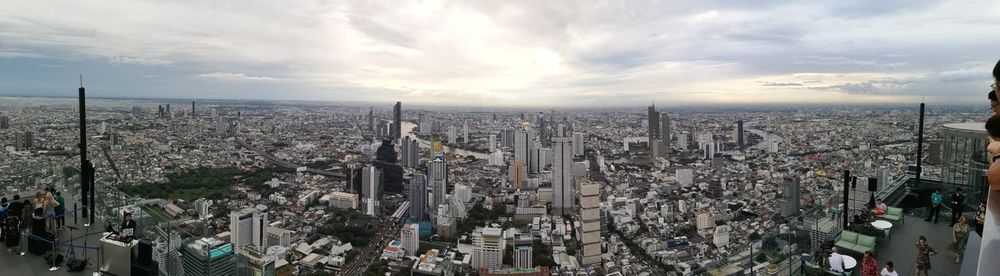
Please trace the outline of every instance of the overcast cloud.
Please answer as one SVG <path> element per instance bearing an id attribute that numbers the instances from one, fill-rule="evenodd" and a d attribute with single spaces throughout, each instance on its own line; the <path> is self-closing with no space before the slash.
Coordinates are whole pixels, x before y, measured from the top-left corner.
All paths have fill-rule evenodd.
<path id="1" fill-rule="evenodd" d="M 643 105 L 652 101 L 660 105 L 759 103 L 915 103 L 924 98 L 931 103 L 980 103 L 991 81 L 990 71 L 1000 56 L 1000 1 L 404 1 L 140 1 L 28 1 L 0 0 L 0 95 L 73 95 L 77 74 L 83 73 L 93 95 L 121 97 L 216 98 L 402 102 L 441 105 L 506 106 L 614 106 Z"/>

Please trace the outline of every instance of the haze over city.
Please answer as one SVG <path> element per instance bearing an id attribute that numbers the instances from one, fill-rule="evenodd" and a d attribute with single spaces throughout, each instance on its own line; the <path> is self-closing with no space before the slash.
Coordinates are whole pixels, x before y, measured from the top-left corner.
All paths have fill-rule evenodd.
<path id="1" fill-rule="evenodd" d="M 571 107 L 637 106 L 655 102 L 665 106 L 700 104 L 849 103 L 915 103 L 966 104 L 981 101 L 992 53 L 1000 39 L 995 34 L 1000 1 L 811 1 L 796 2 L 720 1 L 291 1 L 262 2 L 230 1 L 70 1 L 57 4 L 45 1 L 4 1 L 0 14 L 0 95 L 37 96 L 69 96 L 79 74 L 84 74 L 94 97 L 307 100 L 381 102 L 404 101 L 408 103 L 447 106 Z"/>

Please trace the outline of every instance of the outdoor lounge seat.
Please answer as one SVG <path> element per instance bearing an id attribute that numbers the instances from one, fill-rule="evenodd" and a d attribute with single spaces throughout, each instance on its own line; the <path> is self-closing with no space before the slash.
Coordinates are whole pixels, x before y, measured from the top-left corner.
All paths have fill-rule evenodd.
<path id="1" fill-rule="evenodd" d="M 864 235 L 851 231 L 845 231 L 847 230 L 841 232 L 840 237 L 835 244 L 836 247 L 846 250 L 862 254 L 866 251 L 875 251 L 876 237 L 872 236 Z"/>

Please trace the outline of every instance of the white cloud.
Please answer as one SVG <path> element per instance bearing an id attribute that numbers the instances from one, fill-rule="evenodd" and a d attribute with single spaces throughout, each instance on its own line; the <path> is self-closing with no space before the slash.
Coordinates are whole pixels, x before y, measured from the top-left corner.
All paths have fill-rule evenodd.
<path id="1" fill-rule="evenodd" d="M 973 90 L 981 67 L 962 66 L 969 61 L 993 61 L 1000 36 L 983 36 L 999 27 L 1000 2 L 956 1 L 886 1 L 766 3 L 739 1 L 497 1 L 320 1 L 292 0 L 279 2 L 98 0 L 55 5 L 41 1 L 12 1 L 0 9 L 0 41 L 15 51 L 0 50 L 0 58 L 49 57 L 151 66 L 185 75 L 201 71 L 200 79 L 228 82 L 268 82 L 303 87 L 335 100 L 399 100 L 426 103 L 517 105 L 639 104 L 653 100 L 681 103 L 779 101 L 813 101 L 810 91 L 830 102 L 863 101 L 866 95 L 887 95 L 900 86 L 880 80 L 921 75 L 920 83 L 947 82 L 958 91 Z M 797 77 L 810 74 L 829 76 L 845 74 L 851 78 L 826 77 L 811 84 Z M 831 96 L 827 88 L 841 85 L 844 91 L 872 92 Z M 926 89 L 911 94 L 941 93 L 928 87 L 912 84 L 905 89 Z M 707 95 L 686 93 L 729 90 L 737 91 Z M 906 95 L 894 95 L 896 101 L 908 101 Z"/>
<path id="2" fill-rule="evenodd" d="M 207 73 L 198 75 L 199 78 L 210 80 L 230 82 L 269 82 L 286 81 L 285 79 L 263 76 L 252 76 L 241 73 L 215 72 L 211 73 Z"/>
<path id="3" fill-rule="evenodd" d="M 168 60 L 155 58 L 137 57 L 115 56 L 111 57 L 109 62 L 113 65 L 132 64 L 136 65 L 157 66 L 170 66 L 173 62 Z"/>

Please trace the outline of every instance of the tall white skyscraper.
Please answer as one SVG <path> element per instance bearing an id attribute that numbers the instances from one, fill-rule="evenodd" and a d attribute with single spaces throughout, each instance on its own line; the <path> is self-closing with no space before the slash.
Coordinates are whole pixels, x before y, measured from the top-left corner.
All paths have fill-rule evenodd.
<path id="1" fill-rule="evenodd" d="M 453 125 L 452 125 L 448 127 L 447 136 L 448 140 L 448 144 L 457 144 L 457 128 Z"/>
<path id="2" fill-rule="evenodd" d="M 371 216 L 378 216 L 381 208 L 381 202 L 380 202 L 382 190 L 382 171 L 374 166 L 370 165 L 362 169 L 362 192 L 364 208 L 365 213 Z"/>
<path id="3" fill-rule="evenodd" d="M 580 220 L 582 221 L 581 228 L 581 249 L 579 254 L 581 265 L 588 265 L 599 264 L 601 260 L 601 239 L 600 234 L 601 230 L 600 211 L 599 203 L 600 199 L 600 185 L 588 181 L 580 186 Z"/>
<path id="4" fill-rule="evenodd" d="M 553 138 L 553 155 L 554 159 L 552 165 L 552 196 L 553 194 L 552 205 L 553 213 L 557 215 L 561 215 L 572 209 L 575 195 L 573 191 L 574 187 L 573 176 L 573 151 L 571 138 L 561 137 Z"/>
<path id="5" fill-rule="evenodd" d="M 503 261 L 503 256 L 506 245 L 505 239 L 503 237 L 503 231 L 499 228 L 488 227 L 477 229 L 473 234 L 473 242 L 472 267 L 476 269 L 483 268 L 501 268 Z"/>
<path id="6" fill-rule="evenodd" d="M 405 254 L 408 255 L 419 256 L 419 253 L 417 251 L 419 248 L 419 224 L 407 224 L 403 225 L 401 229 L 400 236 L 401 247 L 405 250 Z"/>
<path id="7" fill-rule="evenodd" d="M 585 136 L 584 133 L 576 132 L 574 132 L 572 138 L 573 136 L 573 154 L 576 156 L 583 156 L 584 154 L 584 140 Z"/>
<path id="8" fill-rule="evenodd" d="M 245 208 L 238 211 L 234 211 L 230 213 L 230 234 L 231 243 L 234 251 L 238 252 L 248 246 L 256 246 L 258 250 L 267 248 L 267 222 L 266 207 L 263 208 Z"/>

